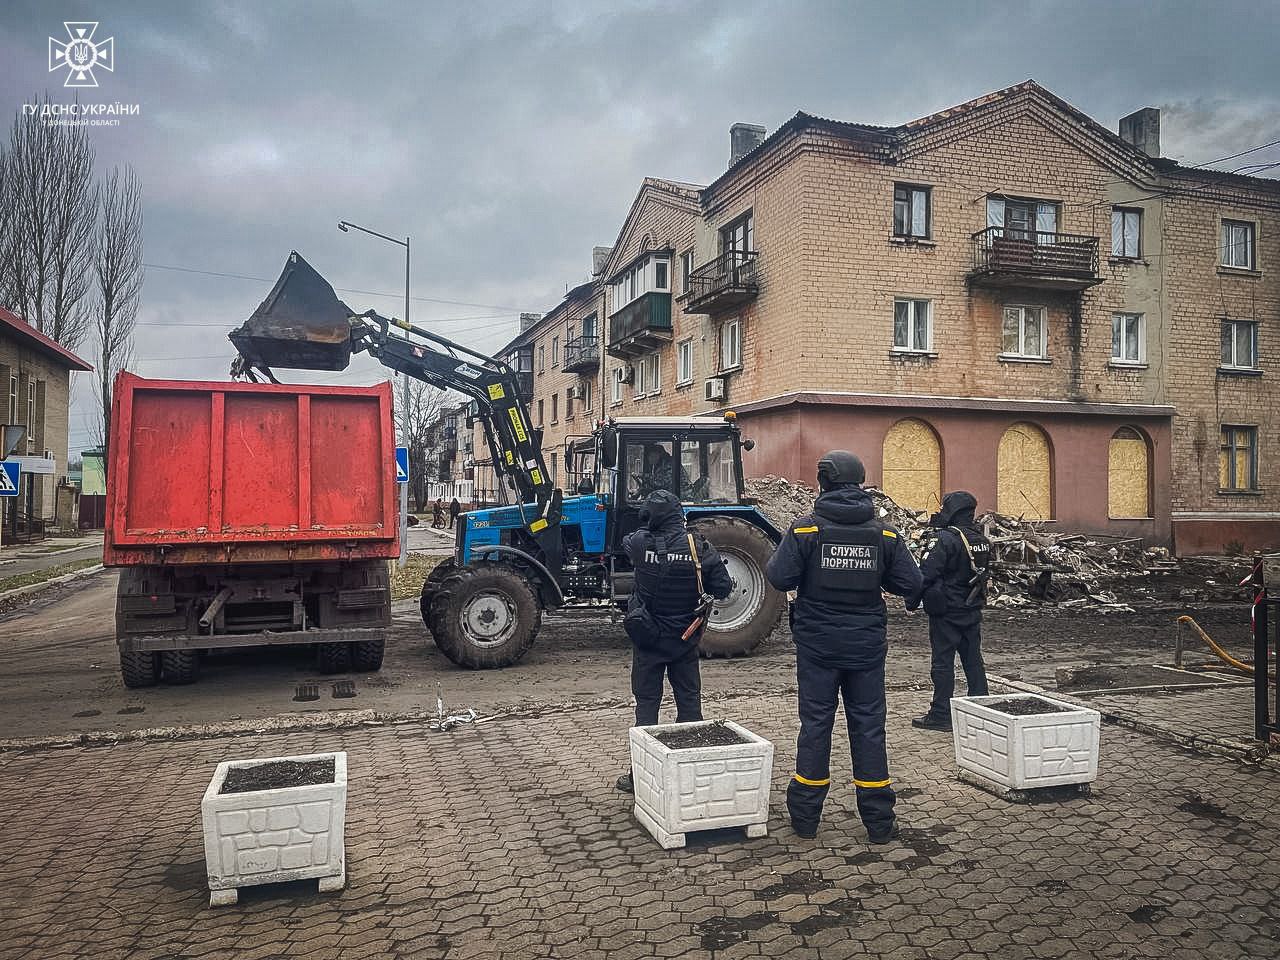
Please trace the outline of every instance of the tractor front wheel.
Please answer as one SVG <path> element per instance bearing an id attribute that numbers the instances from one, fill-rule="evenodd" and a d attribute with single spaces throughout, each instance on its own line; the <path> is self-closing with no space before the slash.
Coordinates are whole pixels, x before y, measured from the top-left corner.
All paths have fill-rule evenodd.
<path id="1" fill-rule="evenodd" d="M 533 643 L 541 623 L 541 609 L 534 590 L 520 571 L 504 563 L 482 563 L 455 570 L 437 586 L 430 603 L 430 628 L 436 645 L 454 664 L 473 669 L 485 669 L 509 666 L 520 660 Z"/>

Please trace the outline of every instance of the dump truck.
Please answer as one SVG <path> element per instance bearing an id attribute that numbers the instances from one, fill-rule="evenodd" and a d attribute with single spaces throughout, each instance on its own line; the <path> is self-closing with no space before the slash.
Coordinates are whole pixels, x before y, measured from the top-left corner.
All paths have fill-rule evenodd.
<path id="1" fill-rule="evenodd" d="M 744 494 L 741 451 L 753 449 L 732 415 L 602 419 L 589 437 L 577 441 L 572 461 L 581 466 L 570 496 L 558 486 L 544 459 L 542 430 L 531 421 L 527 401 L 530 383 L 507 363 L 408 322 L 367 310 L 358 314 L 337 297 L 331 285 L 294 250 L 272 291 L 245 323 L 228 334 L 238 353 L 231 370 L 234 376 L 275 381 L 272 368 L 342 371 L 356 354 L 367 353 L 389 369 L 470 398 L 473 418 L 480 422 L 507 505 L 465 513 L 457 519 L 455 555 L 436 566 L 423 585 L 420 603 L 423 621 L 438 649 L 457 665 L 474 669 L 512 666 L 526 654 L 540 629 L 543 610 L 625 607 L 636 579 L 621 540 L 641 525 L 641 508 L 648 492 L 661 486 L 679 497 L 688 519 L 724 556 L 735 588 L 729 597 L 715 605 L 700 642 L 703 655 L 730 657 L 751 653 L 777 625 L 785 600 L 766 580 L 763 569 L 782 535 Z M 644 467 L 653 458 L 670 464 L 658 482 Z"/>
<path id="2" fill-rule="evenodd" d="M 110 436 L 104 564 L 120 570 L 116 604 L 116 636 L 125 686 L 195 682 L 202 656 L 212 650 L 271 644 L 313 644 L 321 672 L 379 670 L 390 620 L 389 560 L 400 553 L 391 386 L 359 387 L 147 380 L 124 371 L 115 380 Z"/>

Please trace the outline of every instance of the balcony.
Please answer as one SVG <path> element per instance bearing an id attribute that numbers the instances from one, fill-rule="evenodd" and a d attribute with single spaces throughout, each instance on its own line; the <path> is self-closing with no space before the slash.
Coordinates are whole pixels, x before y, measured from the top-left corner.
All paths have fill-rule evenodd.
<path id="1" fill-rule="evenodd" d="M 685 313 L 712 315 L 735 308 L 754 299 L 758 295 L 757 270 L 758 256 L 755 251 L 730 250 L 691 272 L 685 298 Z"/>
<path id="2" fill-rule="evenodd" d="M 515 371 L 515 375 L 517 383 L 517 390 L 520 398 L 527 401 L 532 399 L 534 392 L 534 375 L 532 370 L 525 370 L 523 371 Z"/>
<path id="3" fill-rule="evenodd" d="M 593 335 L 582 335 L 566 341 L 564 346 L 563 365 L 564 372 L 583 374 L 593 373 L 599 368 L 600 358 L 599 339 Z"/>
<path id="4" fill-rule="evenodd" d="M 990 227 L 973 235 L 974 267 L 968 276 L 970 283 L 995 287 L 1016 287 L 1068 291 L 1079 291 L 1102 282 L 1099 272 L 1098 237 L 999 227 Z"/>
<path id="5" fill-rule="evenodd" d="M 672 339 L 671 296 L 670 292 L 648 292 L 610 316 L 609 321 L 610 340 L 607 350 L 610 355 L 624 360 L 649 352 Z"/>

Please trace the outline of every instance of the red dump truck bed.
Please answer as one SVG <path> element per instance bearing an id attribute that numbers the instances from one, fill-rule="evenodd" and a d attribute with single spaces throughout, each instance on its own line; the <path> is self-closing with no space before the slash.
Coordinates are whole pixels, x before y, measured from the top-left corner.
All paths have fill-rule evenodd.
<path id="1" fill-rule="evenodd" d="M 117 566 L 210 563 L 249 563 L 392 558 L 399 554 L 391 384 L 365 387 L 148 380 L 123 372 L 115 383 L 110 441 L 104 561 Z"/>

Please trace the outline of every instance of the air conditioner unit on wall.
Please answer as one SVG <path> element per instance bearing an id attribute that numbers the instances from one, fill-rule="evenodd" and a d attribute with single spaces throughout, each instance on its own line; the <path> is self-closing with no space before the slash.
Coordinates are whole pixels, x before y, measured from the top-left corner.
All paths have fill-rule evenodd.
<path id="1" fill-rule="evenodd" d="M 615 368 L 615 376 L 620 383 L 629 384 L 634 382 L 635 374 L 635 369 L 633 364 L 626 364 L 622 366 Z"/>
<path id="2" fill-rule="evenodd" d="M 582 386 L 570 386 L 567 391 L 567 398 L 574 401 L 582 401 L 584 398 L 584 392 Z"/>
<path id="3" fill-rule="evenodd" d="M 717 377 L 715 378 L 709 378 L 704 381 L 704 399 L 707 401 L 719 401 L 725 399 L 725 378 Z"/>

